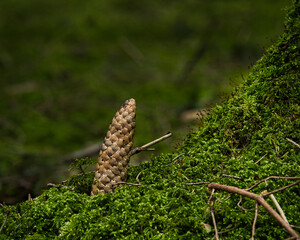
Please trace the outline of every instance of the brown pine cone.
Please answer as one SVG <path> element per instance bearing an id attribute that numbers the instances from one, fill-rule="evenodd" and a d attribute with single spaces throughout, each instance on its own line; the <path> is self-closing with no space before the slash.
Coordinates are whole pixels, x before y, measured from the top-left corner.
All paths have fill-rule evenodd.
<path id="1" fill-rule="evenodd" d="M 92 187 L 91 195 L 103 194 L 109 192 L 113 191 L 114 188 L 118 186 L 118 185 L 114 183 L 126 181 L 127 175 L 127 171 L 132 148 L 135 129 L 136 108 L 136 104 L 134 99 L 130 99 L 125 101 L 125 102 L 112 120 L 105 138 L 100 150 L 98 161 L 93 184 Z"/>

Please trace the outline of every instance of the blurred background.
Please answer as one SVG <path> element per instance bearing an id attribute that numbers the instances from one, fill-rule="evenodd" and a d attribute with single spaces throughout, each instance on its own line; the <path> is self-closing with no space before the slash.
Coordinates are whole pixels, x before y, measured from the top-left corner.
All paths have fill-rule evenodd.
<path id="1" fill-rule="evenodd" d="M 180 140 L 194 127 L 201 123 L 197 121 L 190 121 L 198 110 L 206 109 L 216 104 L 236 85 L 240 83 L 251 67 L 283 31 L 283 25 L 286 7 L 291 3 L 286 0 L 278 0 L 226 1 L 222 0 L 206 1 L 196 0 L 176 1 L 90 0 L 84 1 L 36 0 L 2 0 L 0 4 L 0 202 L 11 204 L 26 200 L 29 192 L 33 197 L 41 193 L 41 189 L 45 189 L 48 182 L 58 183 L 67 178 L 70 161 L 64 157 L 73 152 L 101 142 L 105 135 L 112 117 L 126 99 L 135 98 L 137 102 L 137 123 L 135 139 L 135 146 L 140 146 L 171 131 L 175 136 L 155 146 L 157 153 L 173 151 Z M 134 157 L 134 162 L 149 160 L 150 153 L 144 153 Z"/>

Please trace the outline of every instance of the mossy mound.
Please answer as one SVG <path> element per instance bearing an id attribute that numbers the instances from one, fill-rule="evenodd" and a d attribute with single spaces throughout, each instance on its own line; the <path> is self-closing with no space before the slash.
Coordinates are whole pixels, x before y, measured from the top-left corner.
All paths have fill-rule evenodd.
<path id="1" fill-rule="evenodd" d="M 208 200 L 211 194 L 206 185 L 186 185 L 186 183 L 201 182 L 214 182 L 239 187 L 244 189 L 269 176 L 300 176 L 300 168 L 299 149 L 285 138 L 300 143 L 300 84 L 299 77 L 300 55 L 299 51 L 300 7 L 299 1 L 294 1 L 293 7 L 289 12 L 286 23 L 286 30 L 277 42 L 267 51 L 265 55 L 254 67 L 242 86 L 235 90 L 231 97 L 220 106 L 216 106 L 200 128 L 188 135 L 176 153 L 161 155 L 137 167 L 130 166 L 128 182 L 143 184 L 139 187 L 125 185 L 112 193 L 90 197 L 89 194 L 92 174 L 75 176 L 68 183 L 76 188 L 52 188 L 46 191 L 34 201 L 29 201 L 13 206 L 3 206 L 0 210 L 0 222 L 3 226 L 0 235 L 0 239 L 155 239 L 196 239 L 213 238 L 214 233 Z M 225 192 L 214 193 L 215 204 L 214 209 L 218 230 L 222 233 L 222 239 L 250 239 L 254 212 L 246 210 L 255 208 L 255 201 L 243 197 L 241 204 L 244 209 L 237 206 L 241 196 L 233 195 L 225 201 L 229 194 Z M 291 225 L 300 226 L 300 192 L 299 185 L 274 194 Z M 260 205 L 258 212 L 256 227 L 256 239 L 283 239 L 290 236 Z M 289 180 L 269 180 L 251 191 L 258 194 L 264 190 L 272 191 L 293 182 Z M 269 198 L 265 199 L 273 206 Z M 10 213 L 5 221 L 8 209 Z M 231 175 L 236 177 L 225 177 Z"/>

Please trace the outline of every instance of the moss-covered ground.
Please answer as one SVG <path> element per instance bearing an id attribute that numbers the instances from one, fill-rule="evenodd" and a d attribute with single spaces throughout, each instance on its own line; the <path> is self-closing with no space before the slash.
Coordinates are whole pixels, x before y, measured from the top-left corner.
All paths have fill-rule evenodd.
<path id="1" fill-rule="evenodd" d="M 92 174 L 76 175 L 67 183 L 76 189 L 62 188 L 51 188 L 32 201 L 28 201 L 12 206 L 2 206 L 0 210 L 0 224 L 4 223 L 0 235 L 0 239 L 210 239 L 215 235 L 208 200 L 211 194 L 206 184 L 187 186 L 186 183 L 203 182 L 215 182 L 238 187 L 244 189 L 269 176 L 300 176 L 300 168 L 299 149 L 286 138 L 300 143 L 300 83 L 299 78 L 300 54 L 299 50 L 300 46 L 300 5 L 299 1 L 295 1 L 289 12 L 285 24 L 285 31 L 275 44 L 267 50 L 264 56 L 258 61 L 244 81 L 222 104 L 215 107 L 197 130 L 190 133 L 180 145 L 175 153 L 160 155 L 139 166 L 130 166 L 128 182 L 141 184 L 140 187 L 126 185 L 119 188 L 113 193 L 92 197 L 88 195 L 90 189 Z M 233 195 L 225 201 L 229 194 L 225 192 L 216 192 L 213 196 L 215 200 L 214 212 L 219 232 L 226 231 L 221 235 L 221 239 L 250 239 L 255 202 L 243 197 L 241 204 L 243 209 L 237 206 L 241 196 Z M 291 225 L 300 226 L 300 187 L 296 186 L 274 194 Z M 256 228 L 256 239 L 283 239 L 289 237 L 288 233 L 273 219 L 263 207 L 259 206 Z M 270 191 L 284 186 L 294 181 L 273 179 L 261 184 L 251 191 L 258 194 L 265 190 Z M 238 179 L 224 176 L 224 174 L 238 177 Z M 265 199 L 274 207 L 273 203 L 267 198 Z M 9 209 L 10 213 L 5 221 Z"/>

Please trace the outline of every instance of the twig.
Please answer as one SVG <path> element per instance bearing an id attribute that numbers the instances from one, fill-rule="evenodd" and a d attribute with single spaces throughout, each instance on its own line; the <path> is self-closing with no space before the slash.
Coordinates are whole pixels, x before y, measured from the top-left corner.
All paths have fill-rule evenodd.
<path id="1" fill-rule="evenodd" d="M 291 237 L 284 239 L 285 240 L 289 240 L 298 239 L 295 237 Z"/>
<path id="2" fill-rule="evenodd" d="M 143 151 L 150 150 L 147 148 L 155 144 L 168 138 L 172 136 L 172 133 L 167 133 L 167 134 L 155 140 L 144 145 L 140 147 L 138 147 L 132 150 L 131 152 L 131 156 L 140 152 Z"/>
<path id="3" fill-rule="evenodd" d="M 218 199 L 219 202 L 222 203 L 226 202 L 228 200 L 232 197 L 232 195 L 231 193 L 228 197 L 223 200 Z"/>
<path id="4" fill-rule="evenodd" d="M 216 183 L 212 183 L 208 185 L 208 188 L 212 189 L 216 189 L 225 191 L 238 194 L 243 196 L 248 197 L 252 199 L 257 201 L 260 204 L 277 220 L 293 237 L 300 238 L 298 234 L 292 229 L 290 225 L 286 223 L 274 209 L 265 201 L 263 197 L 258 195 L 236 187 L 224 185 Z"/>
<path id="5" fill-rule="evenodd" d="M 48 183 L 47 186 L 50 187 L 63 188 L 64 187 L 69 189 L 74 190 L 74 187 L 68 186 L 67 186 L 60 184 Z"/>
<path id="6" fill-rule="evenodd" d="M 258 213 L 258 203 L 256 200 L 255 213 L 255 214 L 252 227 L 252 235 L 250 239 L 250 240 L 254 240 L 255 232 L 255 227 L 257 219 Z"/>
<path id="7" fill-rule="evenodd" d="M 0 229 L 0 234 L 7 221 L 7 219 L 10 213 L 10 209 L 7 209 L 6 211 L 6 215 L 4 221 L 1 226 Z"/>
<path id="8" fill-rule="evenodd" d="M 286 177 L 274 176 L 270 176 L 266 178 L 261 180 L 252 186 L 246 189 L 244 189 L 248 191 L 256 187 L 260 184 L 270 179 L 284 179 L 291 180 L 300 179 L 300 177 Z"/>
<path id="9" fill-rule="evenodd" d="M 287 141 L 293 144 L 297 147 L 300 148 L 300 145 L 294 141 L 288 138 L 286 138 Z"/>
<path id="10" fill-rule="evenodd" d="M 255 209 L 247 209 L 245 208 L 241 205 L 240 205 L 242 201 L 243 197 L 244 196 L 240 195 L 240 199 L 238 203 L 237 202 L 237 206 L 241 209 L 245 211 L 252 211 Z"/>
<path id="11" fill-rule="evenodd" d="M 265 197 L 278 192 L 286 189 L 295 185 L 299 184 L 300 183 L 300 179 L 299 181 L 297 181 L 281 188 L 275 190 L 270 192 L 268 192 L 264 194 L 262 194 L 262 197 Z"/>
<path id="12" fill-rule="evenodd" d="M 214 214 L 214 201 L 212 200 L 215 189 L 213 188 L 211 192 L 211 194 L 209 198 L 208 202 L 211 206 L 211 210 L 210 211 L 212 218 L 213 223 L 215 232 L 215 238 L 218 240 L 219 240 L 218 232 L 217 227 L 217 226 Z"/>
<path id="13" fill-rule="evenodd" d="M 186 183 L 187 186 L 197 185 L 201 185 L 210 184 L 210 182 L 197 182 L 195 183 Z"/>
<path id="14" fill-rule="evenodd" d="M 142 186 L 142 184 L 131 183 L 123 182 L 119 182 L 111 184 L 113 185 L 117 185 L 121 184 L 135 186 Z"/>
<path id="15" fill-rule="evenodd" d="M 289 223 L 281 207 L 273 194 L 270 194 L 270 197 L 277 209 L 283 219 L 289 224 Z"/>
<path id="16" fill-rule="evenodd" d="M 140 174 L 141 176 L 142 171 L 140 171 L 136 177 L 137 182 L 139 179 Z"/>
<path id="17" fill-rule="evenodd" d="M 180 154 L 174 158 L 173 158 L 172 162 L 173 160 L 173 164 L 177 162 L 178 160 L 177 159 L 181 156 L 185 154 L 183 153 Z"/>
<path id="18" fill-rule="evenodd" d="M 218 232 L 219 235 L 222 234 L 226 233 L 230 231 L 231 231 L 237 227 L 235 226 L 232 227 L 226 230 Z"/>
<path id="19" fill-rule="evenodd" d="M 255 162 L 255 164 L 259 163 L 267 154 L 266 154 L 262 156 L 259 160 Z"/>
<path id="20" fill-rule="evenodd" d="M 241 177 L 232 175 L 222 174 L 222 177 L 227 177 L 241 180 L 243 179 Z"/>

